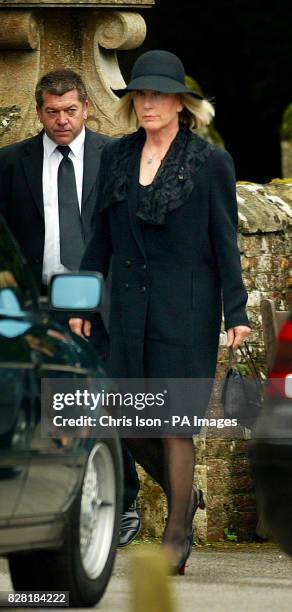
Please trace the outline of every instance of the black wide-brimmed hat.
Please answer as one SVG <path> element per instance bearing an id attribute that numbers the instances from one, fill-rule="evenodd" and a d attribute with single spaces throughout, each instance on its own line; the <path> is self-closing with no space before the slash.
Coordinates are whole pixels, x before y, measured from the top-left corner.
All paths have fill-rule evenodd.
<path id="1" fill-rule="evenodd" d="M 201 100 L 204 98 L 199 94 L 188 88 L 185 84 L 185 72 L 184 67 L 180 59 L 174 54 L 170 52 L 161 50 L 152 50 L 143 54 L 136 60 L 131 73 L 131 79 L 127 87 L 122 89 L 112 90 L 120 97 L 129 92 L 140 90 L 147 90 L 158 91 L 164 93 L 185 93 L 189 94 Z"/>

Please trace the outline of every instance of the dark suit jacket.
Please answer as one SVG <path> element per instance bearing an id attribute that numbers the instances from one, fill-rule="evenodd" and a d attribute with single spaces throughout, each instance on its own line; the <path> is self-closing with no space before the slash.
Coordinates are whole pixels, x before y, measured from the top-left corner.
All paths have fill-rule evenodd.
<path id="1" fill-rule="evenodd" d="M 22 251 L 40 287 L 41 282 L 45 232 L 42 180 L 43 160 L 43 131 L 37 136 L 5 147 L 0 150 L 0 211 L 5 218 L 19 244 Z M 92 217 L 96 202 L 98 183 L 98 177 L 101 154 L 104 145 L 111 140 L 109 137 L 95 133 L 86 128 L 84 155 L 84 165 L 81 216 L 86 243 L 89 239 L 92 227 Z"/>
<path id="2" fill-rule="evenodd" d="M 238 325 L 249 325 L 245 310 L 247 295 L 242 281 L 239 252 L 237 245 L 237 208 L 234 169 L 231 157 L 227 152 L 214 146 L 185 130 L 181 130 L 172 145 L 149 190 L 138 190 L 140 156 L 145 137 L 144 130 L 140 131 L 110 144 L 103 153 L 100 171 L 100 189 L 96 227 L 81 264 L 84 269 L 98 270 L 106 276 L 110 259 L 112 256 L 112 282 L 110 328 L 112 373 L 119 378 L 136 377 L 213 378 L 215 370 L 221 319 L 221 302 L 223 298 L 226 329 Z M 204 396 L 205 408 L 209 393 Z"/>

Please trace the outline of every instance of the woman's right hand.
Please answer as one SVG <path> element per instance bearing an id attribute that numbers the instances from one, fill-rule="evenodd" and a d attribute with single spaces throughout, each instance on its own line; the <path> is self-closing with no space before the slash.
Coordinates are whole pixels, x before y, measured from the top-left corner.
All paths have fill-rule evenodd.
<path id="1" fill-rule="evenodd" d="M 88 337 L 90 336 L 91 330 L 91 322 L 88 320 L 83 319 L 79 318 L 72 318 L 69 320 L 69 324 L 71 331 L 77 335 Z"/>

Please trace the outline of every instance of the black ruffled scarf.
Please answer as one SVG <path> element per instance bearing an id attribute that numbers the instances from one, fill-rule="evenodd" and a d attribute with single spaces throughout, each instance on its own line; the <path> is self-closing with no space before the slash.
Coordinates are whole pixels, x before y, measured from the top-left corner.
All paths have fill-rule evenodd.
<path id="1" fill-rule="evenodd" d="M 214 150 L 214 146 L 196 135 L 186 128 L 180 128 L 167 153 L 153 181 L 147 190 L 141 190 L 137 205 L 136 213 L 137 217 L 145 222 L 156 225 L 164 225 L 167 213 L 176 209 L 185 203 L 193 189 L 196 175 Z M 141 127 L 137 132 L 123 138 L 117 143 L 115 156 L 111 161 L 110 174 L 105 187 L 103 195 L 102 210 L 127 199 L 130 183 L 136 173 L 132 171 L 137 167 L 145 140 L 145 132 Z"/>

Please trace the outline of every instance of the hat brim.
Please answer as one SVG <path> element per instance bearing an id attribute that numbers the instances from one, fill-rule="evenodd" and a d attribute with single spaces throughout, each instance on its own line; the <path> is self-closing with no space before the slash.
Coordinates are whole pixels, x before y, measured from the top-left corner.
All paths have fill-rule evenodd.
<path id="1" fill-rule="evenodd" d="M 162 93 L 171 93 L 175 94 L 184 93 L 190 94 L 200 100 L 205 99 L 201 95 L 188 88 L 180 82 L 175 80 L 168 77 L 154 75 L 152 76 L 143 76 L 135 78 L 131 81 L 126 88 L 120 89 L 113 89 L 113 92 L 119 97 L 121 97 L 127 93 L 135 91 L 147 90 L 158 91 Z"/>

